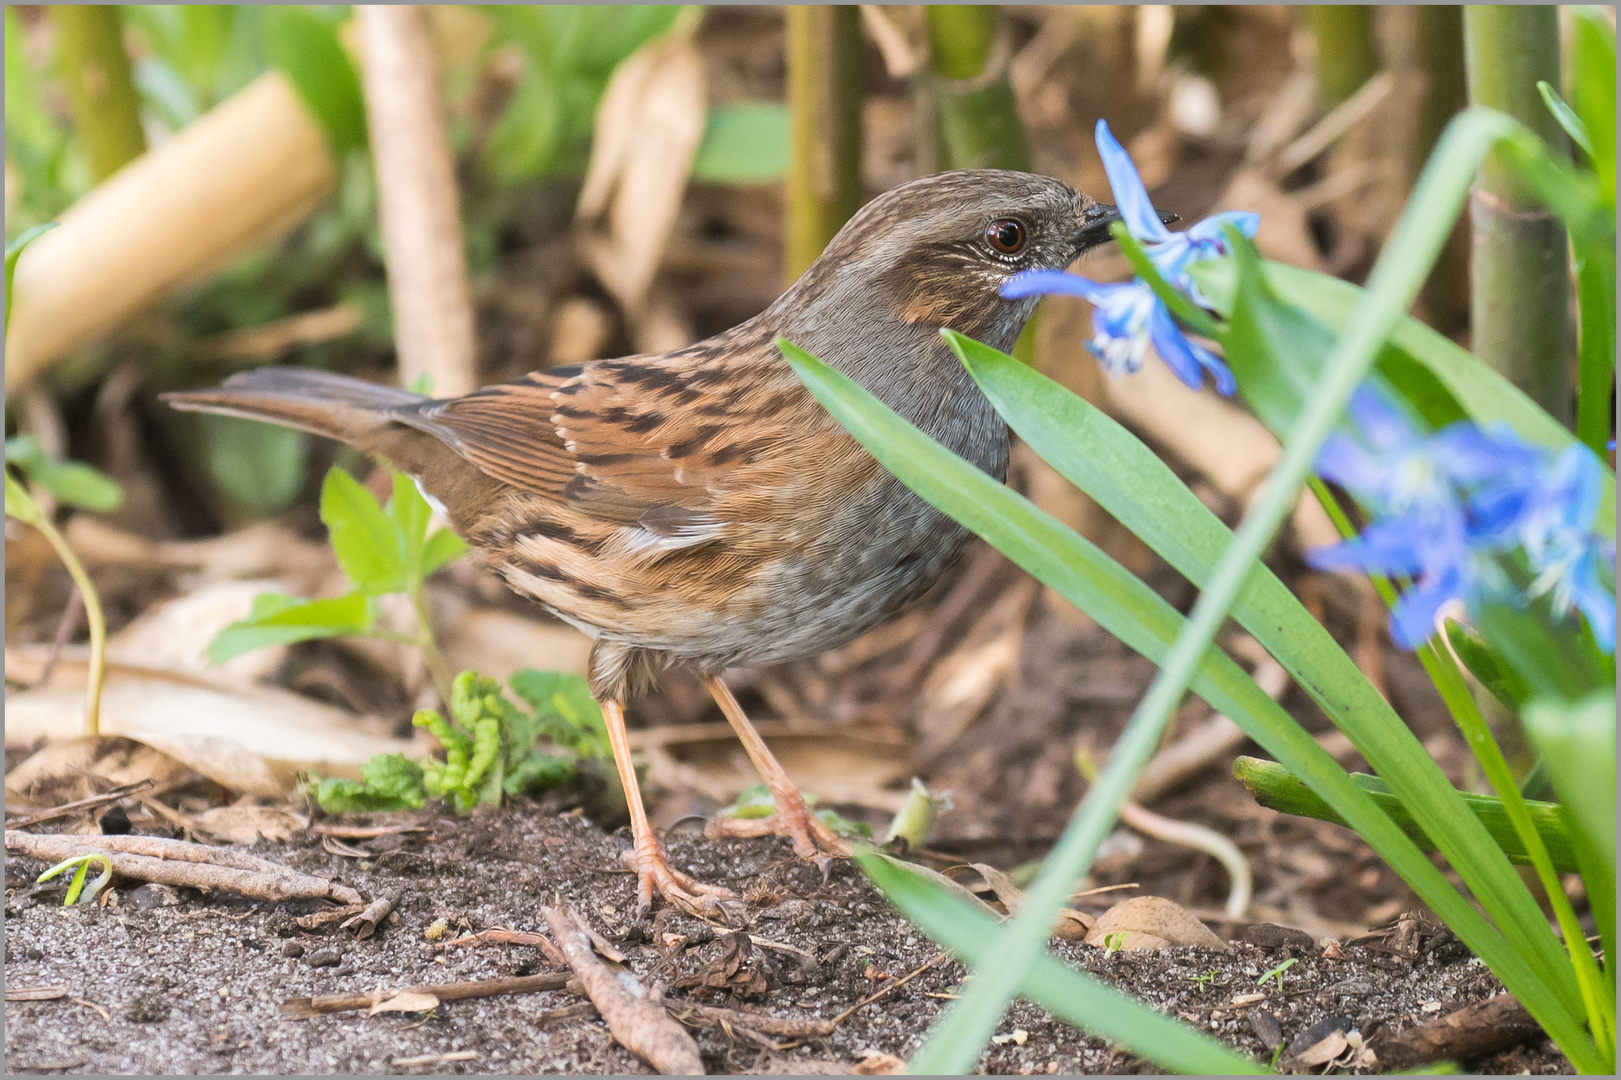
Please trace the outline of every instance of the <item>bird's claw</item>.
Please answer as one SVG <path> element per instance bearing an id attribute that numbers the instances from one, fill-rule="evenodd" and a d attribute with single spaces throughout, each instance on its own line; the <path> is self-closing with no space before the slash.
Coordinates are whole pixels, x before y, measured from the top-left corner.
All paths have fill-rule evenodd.
<path id="1" fill-rule="evenodd" d="M 637 920 L 643 919 L 651 908 L 655 891 L 672 907 L 699 918 L 719 917 L 729 922 L 725 904 L 737 902 L 736 894 L 723 887 L 705 884 L 672 867 L 661 845 L 655 843 L 648 845 L 638 845 L 625 853 L 625 862 L 638 876 Z"/>
<path id="2" fill-rule="evenodd" d="M 789 839 L 799 856 L 816 864 L 822 872 L 825 881 L 829 878 L 833 859 L 848 857 L 852 850 L 849 843 L 835 833 L 814 815 L 802 799 L 796 795 L 791 798 L 778 797 L 776 811 L 765 818 L 735 818 L 711 817 L 705 824 L 705 834 L 712 839 L 776 835 Z"/>

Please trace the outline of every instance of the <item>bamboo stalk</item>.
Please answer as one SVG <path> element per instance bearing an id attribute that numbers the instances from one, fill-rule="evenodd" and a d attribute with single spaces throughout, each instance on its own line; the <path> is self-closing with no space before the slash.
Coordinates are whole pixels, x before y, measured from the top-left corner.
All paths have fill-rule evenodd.
<path id="1" fill-rule="evenodd" d="M 129 60 L 123 45 L 120 13 L 117 5 L 52 5 L 47 9 L 55 32 L 57 52 L 64 86 L 86 158 L 97 181 L 105 180 L 147 149 L 139 116 L 139 99 L 133 83 Z"/>
<path id="2" fill-rule="evenodd" d="M 988 71 L 996 39 L 998 12 L 994 5 L 929 5 L 925 9 L 930 55 L 924 99 L 932 120 L 934 167 L 945 169 L 994 168 L 1030 171 L 1030 149 L 1018 114 L 1016 98 L 1005 70 Z"/>
<path id="3" fill-rule="evenodd" d="M 1379 63 L 1373 32 L 1373 8 L 1366 5 L 1311 5 L 1310 14 L 1316 45 L 1316 63 L 1320 103 L 1326 109 L 1348 100 L 1378 69 Z"/>
<path id="4" fill-rule="evenodd" d="M 798 5 L 785 8 L 787 35 L 787 96 L 790 118 L 790 157 L 787 181 L 788 216 L 785 249 L 785 279 L 790 282 L 803 273 L 864 201 L 862 174 L 862 41 L 859 8 L 849 5 Z"/>
<path id="5" fill-rule="evenodd" d="M 357 5 L 355 11 L 363 43 L 363 80 L 394 323 L 394 333 L 401 385 L 410 385 L 423 373 L 432 376 L 434 394 L 447 397 L 470 393 L 477 385 L 474 327 L 455 177 L 436 80 L 437 67 L 423 9 L 416 5 Z"/>
<path id="6" fill-rule="evenodd" d="M 1283 765 L 1250 757 L 1239 757 L 1234 764 L 1234 774 L 1260 805 L 1279 812 L 1346 825 L 1344 820 Z M 1499 798 L 1468 793 L 1462 795 L 1470 810 L 1478 817 L 1511 861 L 1527 865 L 1530 859 Z M 1527 806 L 1556 869 L 1575 873 L 1578 868 L 1573 848 L 1556 804 L 1531 802 Z M 1371 774 L 1352 773 L 1350 778 L 1424 850 L 1433 852 L 1435 844 L 1383 781 Z"/>
<path id="7" fill-rule="evenodd" d="M 1474 351 L 1483 361 L 1516 384 L 1553 416 L 1568 425 L 1572 414 L 1568 367 L 1572 336 L 1569 315 L 1569 263 L 1565 230 L 1557 216 L 1540 205 L 1495 151 L 1483 162 L 1470 203 L 1472 236 L 1472 327 Z M 1541 79 L 1560 86 L 1558 14 L 1554 7 L 1469 5 L 1464 11 L 1465 55 L 1470 102 L 1501 110 L 1530 127 L 1559 155 L 1569 154 L 1568 138 L 1542 102 L 1535 83 Z"/>
<path id="8" fill-rule="evenodd" d="M 1468 104 L 1463 47 L 1463 10 L 1460 5 L 1432 4 L 1418 7 L 1418 57 L 1426 77 L 1426 93 L 1420 109 L 1413 176 L 1433 150 L 1448 121 Z M 1421 294 L 1430 323 L 1438 330 L 1449 335 L 1467 326 L 1469 313 L 1469 231 L 1461 221 L 1454 227 Z"/>
<path id="9" fill-rule="evenodd" d="M 335 167 L 325 135 L 283 73 L 269 72 L 86 195 L 62 216 L 60 226 L 31 244 L 17 262 L 10 324 L 6 333 L 5 386 L 10 392 L 77 347 L 98 339 L 147 306 L 203 278 L 239 254 L 280 235 L 307 216 L 334 185 Z"/>

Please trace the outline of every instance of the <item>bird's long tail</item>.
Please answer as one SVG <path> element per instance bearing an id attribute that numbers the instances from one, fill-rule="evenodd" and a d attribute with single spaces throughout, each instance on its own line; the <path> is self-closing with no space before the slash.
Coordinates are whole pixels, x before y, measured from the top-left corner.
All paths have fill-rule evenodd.
<path id="1" fill-rule="evenodd" d="M 410 411 L 411 407 L 427 399 L 420 395 L 342 375 L 302 368 L 267 367 L 233 375 L 217 388 L 163 394 L 163 400 L 179 410 L 213 413 L 269 422 L 336 439 L 369 449 L 378 431 L 391 423 L 394 411 Z"/>

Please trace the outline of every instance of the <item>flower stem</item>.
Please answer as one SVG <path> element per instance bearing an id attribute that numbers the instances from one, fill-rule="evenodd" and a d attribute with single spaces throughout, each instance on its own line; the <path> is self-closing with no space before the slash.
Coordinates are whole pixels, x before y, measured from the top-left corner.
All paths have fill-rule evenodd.
<path id="1" fill-rule="evenodd" d="M 1571 343 L 1566 229 L 1556 215 L 1541 204 L 1514 172 L 1503 152 L 1493 150 L 1482 166 L 1470 202 L 1472 234 L 1472 334 L 1475 353 L 1490 367 L 1507 377 L 1555 418 L 1568 425 L 1572 414 L 1567 370 Z M 1544 104 L 1535 84 L 1539 79 L 1560 86 L 1558 13 L 1554 7 L 1469 5 L 1464 12 L 1465 54 L 1470 101 L 1505 112 L 1531 129 L 1560 157 L 1569 160 L 1569 139 Z"/>
<path id="2" fill-rule="evenodd" d="M 1435 640 L 1447 641 L 1443 633 L 1418 648 L 1415 652 L 1499 797 L 1503 808 L 1545 890 L 1565 940 L 1597 1048 L 1613 1064 L 1615 1052 L 1614 1006 L 1568 899 L 1560 883 L 1547 848 L 1508 765 L 1464 679 L 1455 656 L 1443 659 Z M 1339 532 L 1348 538 L 1356 534 L 1355 527 L 1321 479 L 1313 476 L 1307 482 Z M 1369 574 L 1370 580 L 1388 607 L 1399 598 L 1394 584 L 1384 575 Z"/>
<path id="3" fill-rule="evenodd" d="M 83 600 L 90 636 L 90 660 L 85 702 L 85 734 L 90 737 L 99 737 L 99 711 L 105 674 L 106 624 L 98 594 L 86 570 L 65 539 L 46 516 L 42 515 L 30 522 L 42 533 L 59 556 L 79 590 Z"/>
<path id="4" fill-rule="evenodd" d="M 1495 789 L 1546 894 L 1565 941 L 1588 1016 L 1590 1029 L 1600 1052 L 1613 1063 L 1615 1051 L 1614 1004 L 1606 1001 L 1604 984 L 1584 934 L 1508 764 L 1465 681 L 1456 657 L 1443 657 L 1433 639 L 1420 649 L 1420 657 L 1489 781 Z M 1445 634 L 1436 636 L 1445 643 Z"/>
<path id="5" fill-rule="evenodd" d="M 785 279 L 791 282 L 806 270 L 865 199 L 862 177 L 862 32 L 858 7 L 850 5 L 798 5 L 785 8 L 787 35 L 787 96 L 790 120 L 790 157 L 787 181 L 787 231 L 785 249 Z"/>
<path id="6" fill-rule="evenodd" d="M 420 649 L 426 666 L 444 706 L 448 709 L 451 699 L 453 676 L 449 663 L 438 646 L 432 630 L 422 585 L 419 581 L 410 593 L 417 624 L 417 636 L 412 640 Z"/>

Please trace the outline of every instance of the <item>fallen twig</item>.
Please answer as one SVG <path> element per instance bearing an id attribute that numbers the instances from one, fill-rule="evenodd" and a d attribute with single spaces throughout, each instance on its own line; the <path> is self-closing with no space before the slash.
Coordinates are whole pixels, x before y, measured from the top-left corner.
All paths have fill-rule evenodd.
<path id="1" fill-rule="evenodd" d="M 666 1075 L 702 1075 L 704 1071 L 695 1042 L 682 1026 L 672 1019 L 661 1003 L 651 1000 L 638 981 L 616 972 L 596 956 L 589 932 L 572 912 L 548 907 L 541 909 L 552 934 L 594 1005 L 605 1019 L 614 1038 Z"/>
<path id="2" fill-rule="evenodd" d="M 402 1068 L 415 1067 L 433 1064 L 458 1062 L 476 1060 L 479 1052 L 470 1050 L 441 1053 L 436 1053 L 392 1059 L 391 1065 Z"/>
<path id="3" fill-rule="evenodd" d="M 947 953 L 939 953 L 905 976 L 892 982 L 840 1013 L 829 1022 L 832 1026 L 836 1026 L 855 1012 L 911 981 L 938 963 L 949 958 Z"/>
<path id="4" fill-rule="evenodd" d="M 832 1033 L 840 1019 L 803 1019 L 778 1017 L 767 1014 L 699 1004 L 688 1001 L 666 1000 L 665 1006 L 676 1019 L 690 1026 L 702 1026 L 747 1029 L 762 1035 L 795 1038 L 811 1038 L 824 1037 Z"/>
<path id="5" fill-rule="evenodd" d="M 1501 1051 L 1541 1035 L 1541 1028 L 1513 995 L 1505 992 L 1483 1002 L 1479 1002 L 1376 1042 L 1373 1047 L 1382 1071 L 1408 1069 L 1443 1060 L 1466 1063 L 1485 1054 Z"/>
<path id="6" fill-rule="evenodd" d="M 371 839 L 383 836 L 411 832 L 426 831 L 426 826 L 419 824 L 407 824 L 368 826 L 343 825 L 329 822 L 323 822 L 309 826 L 309 832 L 316 835 L 348 839 Z"/>
<path id="7" fill-rule="evenodd" d="M 491 928 L 477 933 L 464 936 L 444 943 L 443 948 L 460 947 L 471 947 L 486 944 L 505 944 L 531 946 L 540 950 L 554 966 L 567 967 L 569 962 L 548 937 L 542 934 L 518 931 L 504 928 Z"/>
<path id="8" fill-rule="evenodd" d="M 372 1009 L 377 1002 L 404 994 L 432 995 L 442 1001 L 462 1000 L 559 990 L 567 986 L 571 977 L 568 973 L 545 973 L 536 975 L 402 988 L 386 991 L 284 999 L 279 1008 L 283 1018 L 298 1020 L 339 1012 Z"/>
<path id="9" fill-rule="evenodd" d="M 232 850 L 145 836 L 110 836 L 38 835 L 7 828 L 5 835 L 5 850 L 53 864 L 88 852 L 109 854 L 115 874 L 128 878 L 207 891 L 222 890 L 259 899 L 276 901 L 301 898 L 330 899 L 353 904 L 361 903 L 360 894 L 351 888 Z"/>
<path id="10" fill-rule="evenodd" d="M 4 1001 L 42 1001 L 62 998 L 68 996 L 68 987 L 60 985 L 6 988 L 4 994 Z"/>
<path id="11" fill-rule="evenodd" d="M 118 801 L 152 786 L 155 782 L 154 778 L 148 777 L 141 780 L 119 786 L 102 794 L 71 802 L 18 819 L 8 823 L 10 828 L 19 829 L 55 820 L 85 810 Z"/>
<path id="12" fill-rule="evenodd" d="M 372 936 L 381 922 L 393 911 L 397 897 L 383 896 L 374 900 L 360 912 L 350 917 L 340 924 L 340 929 L 354 928 L 356 941 L 360 941 Z"/>

